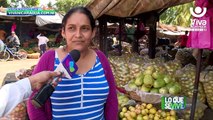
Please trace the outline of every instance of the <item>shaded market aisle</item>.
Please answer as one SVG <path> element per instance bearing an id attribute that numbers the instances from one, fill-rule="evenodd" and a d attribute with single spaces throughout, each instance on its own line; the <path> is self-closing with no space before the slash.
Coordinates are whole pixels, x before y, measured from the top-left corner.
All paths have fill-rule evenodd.
<path id="1" fill-rule="evenodd" d="M 0 86 L 2 86 L 3 80 L 7 73 L 13 73 L 18 70 L 23 68 L 26 69 L 30 69 L 31 66 L 36 65 L 39 59 L 28 59 L 24 60 L 15 60 L 4 62 L 0 61 Z"/>

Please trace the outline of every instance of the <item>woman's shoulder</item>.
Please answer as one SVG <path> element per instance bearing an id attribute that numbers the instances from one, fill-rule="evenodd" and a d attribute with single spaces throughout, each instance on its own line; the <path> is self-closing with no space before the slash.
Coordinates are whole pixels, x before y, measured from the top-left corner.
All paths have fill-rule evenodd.
<path id="1" fill-rule="evenodd" d="M 55 49 L 51 49 L 47 51 L 46 50 L 45 54 L 50 55 L 56 54 L 55 53 Z"/>
<path id="2" fill-rule="evenodd" d="M 104 53 L 101 51 L 97 49 L 95 51 L 100 60 L 100 61 L 104 67 L 105 66 L 108 65 L 108 60 Z"/>
<path id="3" fill-rule="evenodd" d="M 53 49 L 46 51 L 42 56 L 41 58 L 45 58 L 54 57 L 55 55 L 55 50 Z"/>
<path id="4" fill-rule="evenodd" d="M 94 49 L 94 50 L 99 57 L 106 57 L 104 53 L 100 50 L 98 49 Z"/>

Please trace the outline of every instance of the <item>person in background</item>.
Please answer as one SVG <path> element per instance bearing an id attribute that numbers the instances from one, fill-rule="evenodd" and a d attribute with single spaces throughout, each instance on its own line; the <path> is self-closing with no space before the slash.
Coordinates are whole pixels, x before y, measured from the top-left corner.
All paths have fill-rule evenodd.
<path id="1" fill-rule="evenodd" d="M 43 33 L 40 33 L 37 37 L 37 38 L 39 41 L 38 40 L 38 45 L 40 52 L 40 57 L 46 52 L 47 46 L 47 42 L 50 40 L 46 37 L 45 37 Z"/>
<path id="2" fill-rule="evenodd" d="M 6 41 L 8 42 L 8 47 L 11 48 L 16 48 L 16 52 L 17 51 L 19 50 L 20 42 L 20 41 L 18 37 L 14 31 L 10 33 L 12 34 L 11 35 L 7 37 Z"/>
<path id="3" fill-rule="evenodd" d="M 188 38 L 188 31 L 185 31 L 185 34 L 181 36 L 180 37 L 178 41 L 174 44 L 175 47 L 184 48 L 186 47 Z"/>
<path id="4" fill-rule="evenodd" d="M 32 90 L 36 89 L 40 89 L 44 84 L 50 81 L 51 81 L 52 78 L 60 75 L 60 72 L 44 71 L 39 73 L 38 73 L 27 78 L 25 78 L 14 83 L 7 84 L 3 86 L 0 90 L 0 117 L 2 117 L 8 115 L 16 106 L 17 105 L 21 102 L 29 97 L 32 91 Z M 58 83 L 53 83 L 54 86 L 58 85 L 56 84 Z"/>
<path id="5" fill-rule="evenodd" d="M 59 30 L 59 31 L 55 36 L 55 44 L 60 44 L 63 38 L 61 34 L 61 30 Z"/>
<path id="6" fill-rule="evenodd" d="M 83 120 L 90 120 L 94 119 L 99 120 L 117 120 L 118 110 L 118 103 L 116 91 L 116 87 L 114 77 L 111 70 L 110 65 L 105 55 L 99 50 L 90 48 L 92 40 L 95 36 L 96 30 L 95 25 L 95 21 L 91 13 L 87 8 L 83 7 L 75 7 L 68 11 L 64 17 L 62 21 L 62 30 L 61 35 L 66 39 L 66 46 L 58 48 L 54 50 L 50 50 L 44 54 L 42 56 L 33 72 L 33 74 L 46 70 L 54 70 L 66 56 L 69 52 L 75 49 L 80 51 L 81 56 L 80 57 L 76 64 L 78 68 L 77 72 L 73 75 L 71 79 L 64 77 L 60 83 L 56 86 L 55 90 L 48 101 L 40 108 L 36 108 L 31 102 L 31 100 L 28 100 L 27 105 L 27 109 L 30 120 Z M 30 98 L 32 98 L 37 91 L 34 91 Z"/>

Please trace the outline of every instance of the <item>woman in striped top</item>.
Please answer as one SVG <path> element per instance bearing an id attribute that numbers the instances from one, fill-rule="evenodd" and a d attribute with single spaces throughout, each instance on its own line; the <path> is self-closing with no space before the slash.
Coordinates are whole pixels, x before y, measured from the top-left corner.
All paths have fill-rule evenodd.
<path id="1" fill-rule="evenodd" d="M 90 49 L 90 44 L 92 39 L 95 35 L 95 21 L 91 13 L 87 8 L 83 7 L 77 7 L 70 10 L 64 17 L 62 21 L 62 30 L 61 34 L 66 40 L 67 45 L 65 47 L 50 51 L 44 54 L 40 60 L 36 68 L 33 73 L 39 72 L 45 70 L 54 70 L 61 61 L 71 50 L 75 49 L 79 50 L 81 53 L 80 59 L 76 63 L 78 67 L 77 73 L 73 75 L 71 79 L 64 77 L 55 89 L 49 100 L 43 107 L 38 109 L 33 106 L 29 99 L 28 104 L 28 113 L 31 120 L 52 120 L 50 119 L 59 120 L 116 120 L 118 111 L 118 104 L 115 87 L 114 78 L 108 62 L 103 54 L 99 50 Z M 36 91 L 31 95 L 32 98 Z"/>

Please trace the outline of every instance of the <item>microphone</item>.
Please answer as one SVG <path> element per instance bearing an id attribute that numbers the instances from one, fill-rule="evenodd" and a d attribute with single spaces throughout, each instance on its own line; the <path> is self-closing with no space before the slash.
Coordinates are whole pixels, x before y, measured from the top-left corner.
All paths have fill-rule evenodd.
<path id="1" fill-rule="evenodd" d="M 52 82 L 47 84 L 42 87 L 38 93 L 36 93 L 32 100 L 33 101 L 31 101 L 34 106 L 39 108 L 44 105 L 47 99 L 51 96 L 55 89 L 54 85 L 53 84 L 53 83 L 58 82 L 59 78 L 61 78 L 64 73 L 65 73 L 66 76 L 66 73 L 69 74 L 70 78 L 71 78 L 73 74 L 77 71 L 78 68 L 76 64 L 74 63 L 77 62 L 79 60 L 80 56 L 80 52 L 77 50 L 72 50 L 63 60 L 62 62 L 63 68 L 60 68 L 56 71 L 60 71 L 61 74 L 57 77 L 54 78 Z M 64 68 L 66 69 L 63 69 Z"/>

